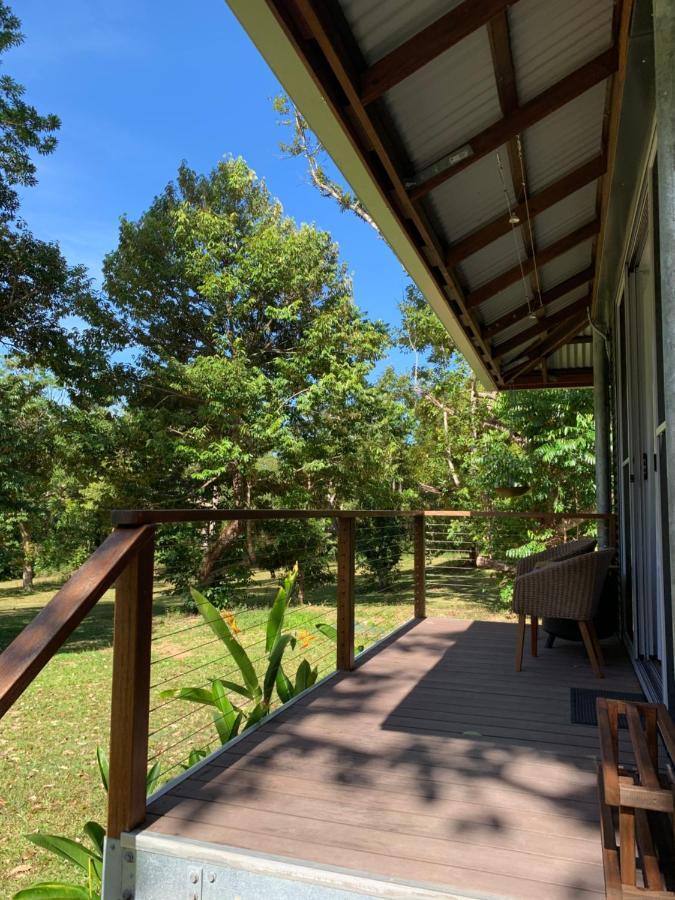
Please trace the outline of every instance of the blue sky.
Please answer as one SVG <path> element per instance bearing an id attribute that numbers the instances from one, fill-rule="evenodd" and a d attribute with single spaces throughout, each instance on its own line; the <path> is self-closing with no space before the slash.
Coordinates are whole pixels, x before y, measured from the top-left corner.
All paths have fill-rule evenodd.
<path id="1" fill-rule="evenodd" d="M 6 55 L 4 70 L 27 87 L 27 99 L 42 112 L 56 112 L 62 119 L 58 148 L 52 156 L 39 159 L 39 184 L 22 195 L 22 214 L 37 237 L 58 241 L 68 260 L 86 264 L 97 281 L 103 256 L 115 246 L 119 215 L 137 216 L 174 175 L 182 158 L 196 170 L 207 171 L 225 154 L 242 155 L 296 220 L 314 223 L 332 234 L 353 277 L 356 302 L 370 317 L 396 323 L 406 278 L 395 256 L 368 226 L 323 198 L 310 186 L 302 161 L 283 158 L 277 144 L 285 137 L 270 102 L 281 87 L 223 0 L 115 0 L 61 0 L 56 4 L 39 0 L 9 0 L 21 20 L 26 42 Z M 398 353 L 391 361 L 402 364 Z"/>

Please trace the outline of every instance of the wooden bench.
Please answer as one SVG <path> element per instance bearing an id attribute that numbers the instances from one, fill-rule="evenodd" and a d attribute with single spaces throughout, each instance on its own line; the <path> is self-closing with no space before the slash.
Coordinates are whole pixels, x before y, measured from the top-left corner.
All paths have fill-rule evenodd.
<path id="1" fill-rule="evenodd" d="M 629 702 L 599 698 L 596 702 L 601 754 L 598 780 L 604 873 L 607 897 L 616 900 L 620 898 L 675 898 L 674 831 L 674 817 L 675 777 L 672 770 L 675 757 L 675 727 L 664 705 Z M 625 716 L 630 743 L 632 759 L 629 765 L 621 764 L 619 756 L 619 716 Z M 663 748 L 664 772 L 659 768 L 659 738 Z"/>

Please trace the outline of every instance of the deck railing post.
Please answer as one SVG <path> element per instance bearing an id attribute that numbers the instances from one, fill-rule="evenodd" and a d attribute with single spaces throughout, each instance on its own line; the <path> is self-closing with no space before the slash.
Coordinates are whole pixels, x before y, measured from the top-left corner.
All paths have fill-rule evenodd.
<path id="1" fill-rule="evenodd" d="M 337 670 L 350 671 L 354 665 L 355 577 L 355 517 L 338 518 L 337 575 Z"/>
<path id="2" fill-rule="evenodd" d="M 426 578 L 425 517 L 423 513 L 415 516 L 413 521 L 414 535 L 414 583 L 415 587 L 414 602 L 414 617 L 419 618 L 426 618 Z"/>
<path id="3" fill-rule="evenodd" d="M 144 821 L 146 810 L 146 779 L 148 748 L 149 700 L 153 581 L 154 536 L 151 532 L 149 539 L 139 550 L 117 580 L 115 593 L 114 633 L 108 800 L 108 839 L 118 839 L 121 833 L 135 828 Z"/>

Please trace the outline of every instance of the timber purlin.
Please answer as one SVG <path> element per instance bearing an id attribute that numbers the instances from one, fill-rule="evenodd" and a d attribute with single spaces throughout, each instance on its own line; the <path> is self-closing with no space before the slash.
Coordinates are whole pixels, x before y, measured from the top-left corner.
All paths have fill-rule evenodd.
<path id="1" fill-rule="evenodd" d="M 601 755 L 598 771 L 598 788 L 604 873 L 607 897 L 611 900 L 640 897 L 675 898 L 674 796 L 675 780 L 672 767 L 675 756 L 675 728 L 666 708 L 662 704 L 639 703 L 601 697 L 596 702 Z M 620 762 L 619 716 L 625 716 L 628 725 L 630 753 L 633 761 L 630 767 Z M 659 768 L 659 738 L 664 746 L 667 760 L 664 774 Z M 636 855 L 640 862 L 640 878 L 636 865 Z"/>

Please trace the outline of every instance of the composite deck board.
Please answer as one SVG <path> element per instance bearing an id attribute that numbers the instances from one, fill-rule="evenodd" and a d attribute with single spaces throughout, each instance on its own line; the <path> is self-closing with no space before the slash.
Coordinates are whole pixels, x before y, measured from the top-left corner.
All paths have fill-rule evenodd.
<path id="1" fill-rule="evenodd" d="M 398 880 L 424 882 L 466 894 L 511 898 L 601 898 L 604 894 L 595 779 L 598 745 L 596 728 L 570 723 L 570 687 L 636 692 L 640 689 L 620 646 L 606 648 L 605 680 L 594 678 L 581 645 L 563 644 L 527 657 L 521 674 L 514 671 L 515 625 L 436 618 L 423 620 L 361 663 L 355 672 L 336 676 L 188 776 L 152 804 L 146 824 L 147 830 Z"/>

